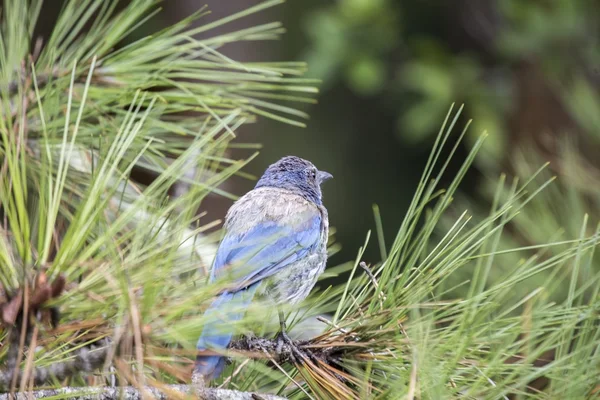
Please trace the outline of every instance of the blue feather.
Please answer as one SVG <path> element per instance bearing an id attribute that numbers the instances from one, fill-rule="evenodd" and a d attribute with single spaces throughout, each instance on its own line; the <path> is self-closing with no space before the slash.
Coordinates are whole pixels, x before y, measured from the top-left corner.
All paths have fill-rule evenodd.
<path id="1" fill-rule="evenodd" d="M 228 233 L 223 240 L 217 252 L 211 278 L 211 282 L 221 278 L 227 277 L 230 282 L 240 285 L 237 289 L 243 288 L 274 274 L 297 259 L 303 257 L 319 243 L 321 219 L 320 214 L 316 214 L 296 226 L 283 225 L 270 221 L 257 224 L 246 233 L 235 235 Z"/>
<path id="2" fill-rule="evenodd" d="M 231 323 L 242 318 L 256 291 L 261 282 L 314 250 L 320 241 L 321 231 L 321 216 L 316 209 L 307 219 L 294 225 L 282 225 L 270 220 L 257 224 L 243 234 L 233 234 L 231 230 L 227 233 L 218 249 L 210 278 L 211 282 L 225 277 L 234 285 L 219 296 L 211 305 L 205 313 L 208 323 L 204 327 L 202 334 L 197 343 L 197 349 L 201 352 L 207 349 L 223 350 L 227 348 L 233 336 Z M 196 362 L 196 371 L 207 377 L 214 378 L 218 377 L 224 368 L 224 357 L 198 355 Z"/>
<path id="3" fill-rule="evenodd" d="M 204 327 L 202 334 L 198 340 L 197 345 L 197 350 L 214 349 L 226 349 L 232 339 L 233 333 L 230 324 L 241 319 L 243 317 L 245 310 L 252 300 L 256 291 L 258 284 L 252 286 L 234 293 L 229 292 L 225 292 L 215 299 L 205 313 L 206 318 L 214 321 Z M 196 364 L 195 369 L 204 376 L 214 379 L 220 375 L 225 366 L 225 361 L 223 357 L 215 355 L 209 356 L 198 355 L 196 359 Z M 222 324 L 216 323 L 220 319 Z"/>

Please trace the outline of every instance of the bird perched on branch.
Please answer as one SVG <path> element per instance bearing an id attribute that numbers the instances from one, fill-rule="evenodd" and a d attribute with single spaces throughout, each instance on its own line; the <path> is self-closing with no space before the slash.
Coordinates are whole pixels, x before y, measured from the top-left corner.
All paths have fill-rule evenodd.
<path id="1" fill-rule="evenodd" d="M 234 334 L 232 324 L 243 317 L 246 309 L 258 293 L 277 304 L 295 304 L 303 300 L 309 294 L 326 265 L 328 230 L 328 213 L 322 202 L 321 183 L 333 177 L 329 173 L 319 170 L 310 162 L 295 156 L 287 156 L 269 166 L 254 188 L 235 203 L 227 213 L 224 227 L 226 233 L 217 251 L 210 277 L 211 282 L 224 280 L 228 283 L 227 287 L 213 302 L 204 314 L 208 321 L 197 343 L 198 354 L 194 371 L 207 379 L 218 378 L 225 365 L 224 357 L 217 355 L 207 355 L 207 350 L 221 351 L 227 348 Z M 279 312 L 283 338 L 289 340 L 286 334 L 283 314 Z"/>

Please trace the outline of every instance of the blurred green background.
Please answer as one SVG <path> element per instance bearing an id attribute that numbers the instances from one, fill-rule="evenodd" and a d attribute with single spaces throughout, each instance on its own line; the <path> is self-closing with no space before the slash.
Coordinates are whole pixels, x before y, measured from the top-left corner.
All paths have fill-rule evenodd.
<path id="1" fill-rule="evenodd" d="M 578 169 L 579 185 L 597 200 L 600 187 L 585 183 L 596 175 L 600 145 L 600 2 L 591 0 L 458 0 L 450 1 L 428 0 L 290 0 L 284 4 L 236 23 L 240 27 L 280 20 L 288 30 L 281 42 L 238 43 L 221 50 L 229 57 L 245 61 L 263 59 L 308 61 L 308 77 L 322 79 L 317 104 L 303 107 L 311 116 L 305 129 L 263 119 L 240 134 L 240 142 L 257 142 L 263 144 L 260 156 L 250 164 L 250 172 L 259 175 L 268 164 L 285 155 L 294 154 L 307 158 L 336 177 L 323 188 L 332 226 L 337 227 L 337 239 L 344 249 L 332 259 L 333 264 L 353 258 L 367 231 L 374 228 L 372 204 L 380 205 L 387 239 L 392 240 L 410 200 L 436 134 L 452 102 L 464 103 L 463 121 L 474 119 L 466 145 L 462 147 L 448 175 L 452 176 L 468 149 L 468 144 L 485 130 L 490 134 L 484 149 L 461 189 L 482 208 L 489 199 L 486 182 L 496 179 L 502 171 L 517 176 L 516 154 L 525 155 L 518 159 L 535 166 L 550 160 L 552 173 L 565 174 L 564 154 L 567 148 L 582 167 Z M 163 4 L 165 10 L 159 23 L 173 22 L 199 8 L 205 2 L 172 0 Z M 205 0 L 213 14 L 205 18 L 216 19 L 259 2 L 243 0 Z M 214 218 L 223 214 L 230 204 L 219 197 L 210 206 Z M 238 179 L 229 190 L 240 195 L 252 187 L 253 182 Z M 365 258 L 376 262 L 378 255 L 377 246 L 373 242 Z M 579 216 L 571 214 L 568 219 L 579 223 Z"/>

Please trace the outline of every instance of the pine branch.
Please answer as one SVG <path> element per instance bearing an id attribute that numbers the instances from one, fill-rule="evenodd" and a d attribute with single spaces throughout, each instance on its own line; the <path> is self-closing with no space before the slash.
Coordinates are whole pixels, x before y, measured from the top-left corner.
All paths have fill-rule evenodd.
<path id="1" fill-rule="evenodd" d="M 285 363 L 300 364 L 309 361 L 319 361 L 329 365 L 338 363 L 347 348 L 343 341 L 327 346 L 315 346 L 315 341 L 300 340 L 287 343 L 277 339 L 271 339 L 256 337 L 247 337 L 232 341 L 230 345 L 229 349 L 235 351 L 260 355 L 268 355 L 273 362 L 280 363 Z"/>
<path id="2" fill-rule="evenodd" d="M 52 379 L 62 380 L 77 373 L 90 373 L 102 366 L 106 358 L 107 352 L 109 348 L 107 341 L 103 340 L 99 346 L 89 347 L 83 347 L 77 351 L 73 360 L 63 362 L 55 363 L 47 367 L 35 367 L 31 372 L 30 379 L 33 379 L 35 385 L 39 385 L 47 382 Z M 16 373 L 18 382 L 25 372 L 22 369 L 10 368 L 0 371 L 0 388 L 8 388 L 14 377 Z M 13 348 L 18 349 L 18 343 L 11 343 L 11 352 Z"/>
<path id="3" fill-rule="evenodd" d="M 203 388 L 199 389 L 193 385 L 166 385 L 162 390 L 152 387 L 145 387 L 141 390 L 133 387 L 110 387 L 98 388 L 90 387 L 86 388 L 68 387 L 57 389 L 49 389 L 25 393 L 9 394 L 0 394 L 0 400 L 41 399 L 56 396 L 60 396 L 63 398 L 76 398 L 82 400 L 102 399 L 104 400 L 121 399 L 128 400 L 141 399 L 149 393 L 156 399 L 169 399 L 178 397 L 183 398 L 187 396 L 196 394 L 200 399 L 207 400 L 285 400 L 285 398 L 279 396 L 232 390 L 212 388 Z"/>

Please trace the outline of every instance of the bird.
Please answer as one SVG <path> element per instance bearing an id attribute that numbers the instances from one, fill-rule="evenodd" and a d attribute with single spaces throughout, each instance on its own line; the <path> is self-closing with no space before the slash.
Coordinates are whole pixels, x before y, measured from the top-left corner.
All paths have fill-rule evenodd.
<path id="1" fill-rule="evenodd" d="M 225 288 L 213 301 L 204 314 L 206 321 L 196 347 L 198 351 L 193 373 L 207 380 L 218 378 L 226 365 L 224 357 L 215 353 L 225 350 L 230 343 L 234 334 L 232 323 L 243 318 L 245 312 L 255 297 L 261 296 L 272 302 L 278 307 L 282 336 L 289 341 L 285 331 L 285 320 L 279 307 L 283 304 L 296 305 L 307 297 L 326 265 L 329 222 L 327 209 L 323 206 L 321 184 L 333 177 L 330 173 L 318 170 L 311 162 L 296 156 L 286 156 L 269 166 L 258 181 L 253 189 L 237 200 L 227 212 L 224 225 L 224 236 L 218 248 L 209 277 L 209 282 L 226 281 Z"/>

